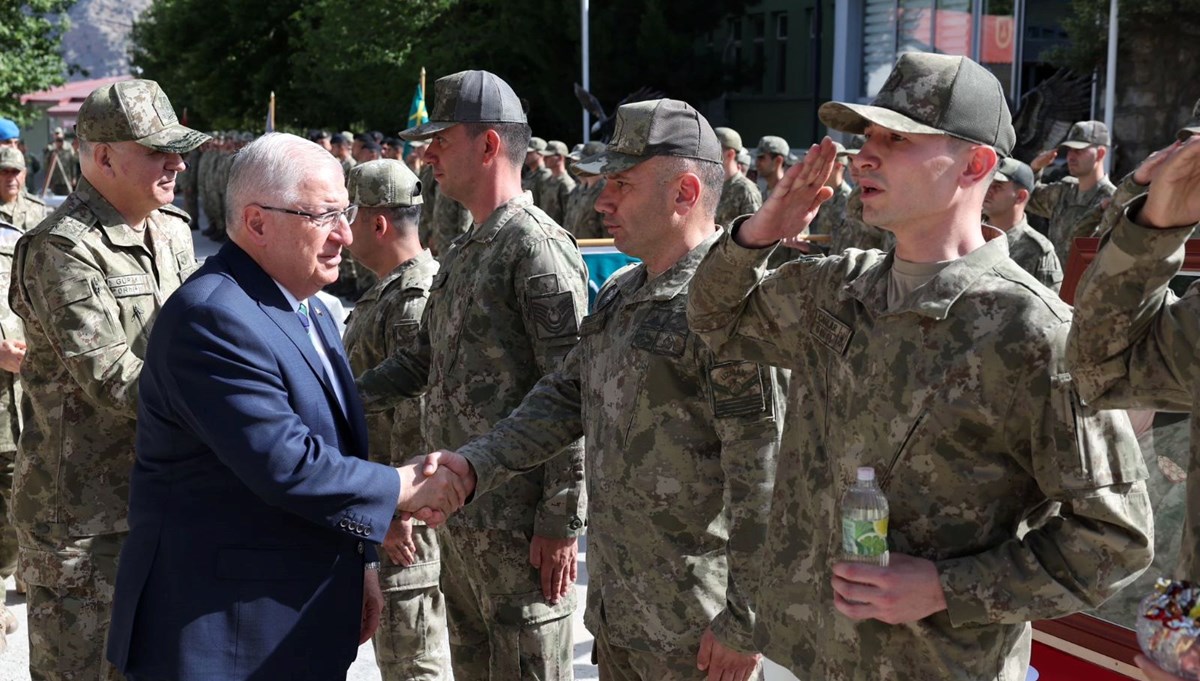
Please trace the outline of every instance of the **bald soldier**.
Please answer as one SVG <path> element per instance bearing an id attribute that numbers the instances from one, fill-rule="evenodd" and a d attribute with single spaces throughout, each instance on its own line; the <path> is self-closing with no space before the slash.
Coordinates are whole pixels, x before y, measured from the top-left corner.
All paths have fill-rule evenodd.
<path id="1" fill-rule="evenodd" d="M 163 90 L 152 80 L 127 80 L 95 89 L 81 105 L 77 127 L 83 178 L 60 208 L 17 242 L 9 298 L 13 311 L 23 320 L 28 347 L 20 375 L 29 407 L 18 447 L 11 516 L 18 532 L 20 575 L 27 584 L 31 675 L 34 680 L 116 677 L 103 655 L 119 551 L 128 532 L 127 510 L 142 359 L 152 325 L 165 300 L 196 268 L 187 214 L 172 206 L 175 178 L 185 167 L 181 157 L 209 138 L 180 124 Z"/>
<path id="2" fill-rule="evenodd" d="M 367 160 L 351 169 L 348 183 L 349 201 L 360 208 L 350 228 L 353 236 L 348 248 L 377 278 L 377 282 L 359 298 L 347 322 L 343 339 L 352 371 L 358 375 L 416 344 L 420 323 L 438 263 L 420 243 L 417 229 L 423 203 L 421 182 L 401 160 Z M 385 600 L 379 628 L 373 638 L 376 660 L 384 681 L 439 681 L 449 676 L 449 655 L 443 643 L 446 636 L 445 607 L 439 586 L 440 560 L 435 532 L 425 525 L 410 519 L 392 525 L 380 556 L 381 566 L 379 577 Z M 389 465 L 401 466 L 420 445 L 424 397 L 398 403 L 393 409 L 368 414 L 369 460 Z"/>
<path id="3" fill-rule="evenodd" d="M 738 157 L 743 147 L 741 135 L 729 127 L 719 127 L 714 129 L 722 148 L 721 160 L 725 176 L 715 217 L 716 223 L 727 228 L 737 216 L 755 213 L 762 204 L 762 195 L 757 185 L 746 177 L 738 161 Z"/>
<path id="4" fill-rule="evenodd" d="M 1072 310 L 1009 258 L 1004 233 L 980 223 L 983 200 L 1000 156 L 1009 154 L 1016 140 L 1001 84 L 984 67 L 962 56 L 904 53 L 872 104 L 827 102 L 818 113 L 830 130 L 866 134 L 867 141 L 853 161 L 863 193 L 863 217 L 897 236 L 893 252 L 851 250 L 824 258 L 801 258 L 769 273 L 762 267 L 777 242 L 802 231 L 832 190 L 824 185 L 834 162 L 834 145 L 827 139 L 789 172 L 759 212 L 718 240 L 695 273 L 688 309 L 689 325 L 722 361 L 758 361 L 792 369 L 789 403 L 762 565 L 756 640 L 765 654 L 803 679 L 873 681 L 877 679 L 1024 681 L 1031 649 L 1031 621 L 1094 608 L 1137 577 L 1151 563 L 1153 534 L 1145 465 L 1124 411 L 1094 411 L 1082 405 L 1064 361 Z M 886 567 L 843 561 L 840 499 L 860 466 L 873 467 L 891 508 L 886 537 L 891 559 Z M 1019 526 L 1057 501 L 1062 509 L 1021 536 Z"/>

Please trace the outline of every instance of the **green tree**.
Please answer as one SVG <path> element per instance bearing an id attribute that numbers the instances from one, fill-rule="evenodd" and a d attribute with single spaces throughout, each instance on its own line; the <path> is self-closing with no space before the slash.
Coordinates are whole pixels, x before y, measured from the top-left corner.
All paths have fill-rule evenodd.
<path id="1" fill-rule="evenodd" d="M 1066 46 L 1051 53 L 1050 60 L 1080 73 L 1087 73 L 1104 67 L 1107 52 L 1110 0 L 1071 0 L 1071 11 L 1062 24 L 1070 39 Z M 1145 38 L 1165 29 L 1173 30 L 1183 26 L 1200 26 L 1200 0 L 1121 0 L 1119 7 L 1119 41 L 1124 44 Z"/>
<path id="2" fill-rule="evenodd" d="M 0 0 L 0 41 L 0 115 L 24 124 L 32 114 L 23 108 L 18 100 L 20 95 L 43 90 L 63 83 L 68 68 L 61 55 L 61 38 L 69 26 L 66 12 L 75 0 Z"/>

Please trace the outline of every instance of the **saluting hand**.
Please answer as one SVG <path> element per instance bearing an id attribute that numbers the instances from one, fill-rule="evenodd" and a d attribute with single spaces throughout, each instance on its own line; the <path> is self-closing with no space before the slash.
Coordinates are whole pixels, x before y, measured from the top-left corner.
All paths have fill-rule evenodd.
<path id="1" fill-rule="evenodd" d="M 735 236 L 736 243 L 751 248 L 763 248 L 782 240 L 792 239 L 803 233 L 815 217 L 821 204 L 833 196 L 833 189 L 825 185 L 831 173 L 836 155 L 836 150 L 831 139 L 826 136 L 819 145 L 813 145 L 804 159 L 788 170 L 757 213 L 741 225 Z"/>
<path id="2" fill-rule="evenodd" d="M 1043 152 L 1034 158 L 1029 164 L 1031 169 L 1036 173 L 1041 171 L 1050 164 L 1057 158 L 1058 152 L 1057 147 Z"/>
<path id="3" fill-rule="evenodd" d="M 1150 187 L 1147 200 L 1135 219 L 1138 224 L 1148 227 L 1163 228 L 1183 227 L 1200 222 L 1200 136 L 1193 136 L 1167 152 L 1162 161 L 1156 177 Z"/>
<path id="4" fill-rule="evenodd" d="M 1144 186 L 1151 184 L 1156 177 L 1164 162 L 1182 143 L 1182 141 L 1177 141 L 1166 147 L 1156 151 L 1149 155 L 1138 167 L 1134 172 L 1133 178 L 1136 184 Z"/>

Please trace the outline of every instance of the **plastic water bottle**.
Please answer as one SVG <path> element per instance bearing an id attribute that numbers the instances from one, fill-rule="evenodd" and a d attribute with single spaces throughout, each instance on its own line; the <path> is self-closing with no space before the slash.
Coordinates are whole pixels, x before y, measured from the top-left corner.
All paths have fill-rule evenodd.
<path id="1" fill-rule="evenodd" d="M 875 481 L 875 470 L 871 467 L 859 467 L 857 471 L 857 481 L 844 495 L 841 502 L 843 549 L 842 561 L 887 566 L 889 559 L 887 539 L 889 508 L 887 500 Z"/>

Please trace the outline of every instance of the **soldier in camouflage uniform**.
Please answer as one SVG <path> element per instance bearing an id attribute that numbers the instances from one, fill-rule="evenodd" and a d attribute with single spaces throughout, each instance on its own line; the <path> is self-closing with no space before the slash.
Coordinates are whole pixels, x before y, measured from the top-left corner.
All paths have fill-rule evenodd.
<path id="1" fill-rule="evenodd" d="M 1054 245 L 1060 262 L 1066 263 L 1073 238 L 1094 236 L 1103 215 L 1102 201 L 1112 197 L 1116 189 L 1107 176 L 1103 161 L 1109 150 L 1110 139 L 1107 127 L 1099 120 L 1074 123 L 1060 149 L 1066 149 L 1069 176 L 1049 184 L 1038 183 L 1026 208 L 1027 213 L 1045 218 L 1049 221 L 1047 237 Z M 1057 156 L 1059 149 L 1052 149 L 1041 154 L 1030 163 L 1031 168 L 1038 176 Z"/>
<path id="2" fill-rule="evenodd" d="M 604 177 L 581 172 L 573 167 L 578 182 L 568 198 L 566 211 L 562 226 L 578 239 L 589 239 L 608 238 L 603 222 L 603 215 L 595 210 L 595 202 L 606 186 L 606 181 Z M 573 160 L 599 153 L 605 148 L 604 142 L 592 141 L 584 145 L 578 157 Z"/>
<path id="3" fill-rule="evenodd" d="M 1095 412 L 1082 405 L 1064 363 L 1071 310 L 1009 258 L 1002 232 L 980 224 L 983 198 L 996 163 L 1016 143 L 1002 88 L 990 71 L 962 56 L 903 54 L 872 105 L 826 103 L 818 113 L 829 129 L 870 135 L 854 162 L 864 194 L 864 218 L 894 230 L 898 243 L 892 254 L 870 251 L 796 261 L 766 275 L 762 267 L 774 243 L 799 231 L 829 189 L 822 186 L 833 164 L 834 148 L 828 139 L 795 168 L 755 216 L 738 224 L 711 249 L 694 276 L 688 314 L 690 325 L 723 361 L 746 359 L 792 369 L 790 395 L 756 605 L 762 652 L 806 680 L 977 679 L 1025 680 L 1031 646 L 1030 621 L 1093 608 L 1134 579 L 1151 562 L 1153 534 L 1145 467 L 1124 411 Z M 859 466 L 874 466 L 890 505 L 888 567 L 842 562 L 839 499 Z M 1062 509 L 1021 537 L 1020 522 L 1057 501 Z"/>
<path id="4" fill-rule="evenodd" d="M 565 168 L 568 157 L 568 150 L 564 142 L 553 140 L 547 142 L 546 149 L 543 155 L 543 159 L 550 174 L 546 179 L 541 187 L 539 207 L 558 224 L 563 224 L 569 196 L 577 184 Z"/>
<path id="5" fill-rule="evenodd" d="M 26 166 L 24 156 L 14 147 L 2 147 L 0 151 L 0 221 L 7 223 L 22 232 L 27 232 L 43 220 L 48 213 L 45 203 L 39 198 L 25 192 L 24 185 Z"/>
<path id="6" fill-rule="evenodd" d="M 434 192 L 436 196 L 430 235 L 430 249 L 436 255 L 441 255 L 447 253 L 454 242 L 472 227 L 472 215 L 463 204 L 442 192 L 440 186 L 435 182 Z"/>
<path id="7" fill-rule="evenodd" d="M 439 265 L 420 244 L 417 225 L 423 200 L 421 182 L 401 160 L 378 160 L 355 165 L 348 180 L 349 200 L 360 209 L 351 229 L 354 238 L 349 247 L 377 276 L 378 282 L 359 299 L 348 320 L 343 339 L 352 370 L 358 375 L 382 362 L 392 354 L 413 348 L 431 284 Z M 380 554 L 381 567 L 379 576 L 386 604 L 374 640 L 376 659 L 384 681 L 438 681 L 449 678 L 449 656 L 444 644 L 446 630 L 444 601 L 439 586 L 440 558 L 434 529 L 410 519 L 392 525 L 393 535 L 389 535 Z M 422 443 L 421 426 L 423 397 L 399 403 L 395 408 L 367 415 L 370 460 L 388 465 L 401 466 Z"/>
<path id="8" fill-rule="evenodd" d="M 547 146 L 546 140 L 538 137 L 532 137 L 527 148 L 522 180 L 522 189 L 531 192 L 535 205 L 540 205 L 541 189 L 542 184 L 549 178 L 551 172 L 545 165 L 543 156 Z"/>
<path id="9" fill-rule="evenodd" d="M 764 201 L 769 197 L 770 193 L 783 177 L 790 154 L 790 147 L 785 139 L 777 136 L 765 136 L 760 139 L 757 148 L 757 155 L 755 159 L 755 164 L 758 178 L 766 184 L 766 190 L 761 193 Z"/>
<path id="10" fill-rule="evenodd" d="M 1200 570 L 1200 423 L 1193 412 L 1200 399 L 1200 356 L 1196 349 L 1200 339 L 1200 290 L 1194 283 L 1182 297 L 1176 296 L 1168 286 L 1183 264 L 1185 243 L 1200 220 L 1200 139 L 1191 138 L 1171 147 L 1164 156 L 1148 193 L 1129 202 L 1106 243 L 1081 279 L 1076 295 L 1075 317 L 1068 342 L 1068 360 L 1082 395 L 1091 406 L 1135 408 L 1192 413 L 1190 427 L 1191 450 L 1185 479 L 1187 504 L 1177 577 L 1193 581 Z M 1138 661 L 1153 679 L 1170 678 L 1143 659 Z"/>
<path id="11" fill-rule="evenodd" d="M 54 140 L 43 150 L 44 165 L 50 175 L 49 189 L 54 195 L 68 195 L 78 178 L 77 169 L 79 158 L 70 144 L 65 139 L 62 127 L 54 129 Z"/>
<path id="12" fill-rule="evenodd" d="M 17 376 L 25 353 L 24 330 L 19 318 L 14 315 L 8 305 L 8 292 L 14 246 L 24 231 L 6 222 L 0 214 L 0 294 L 0 348 L 0 583 L 13 575 L 17 567 L 18 544 L 15 529 L 8 520 L 8 511 L 11 505 L 12 478 L 21 421 L 20 407 L 22 392 Z M 17 621 L 0 598 L 0 653 L 4 652 L 7 644 L 5 636 L 16 629 Z M 10 147 L 0 148 L 0 172 L 5 168 L 6 154 L 14 151 L 23 162 L 20 153 Z"/>
<path id="13" fill-rule="evenodd" d="M 587 304 L 585 267 L 570 235 L 548 218 L 520 188 L 520 167 L 530 132 L 519 100 L 505 81 L 485 71 L 465 71 L 438 79 L 431 122 L 402 132 L 405 139 L 430 139 L 426 161 L 435 167 L 442 190 L 468 207 L 476 224 L 439 256 L 443 267 L 434 281 L 416 345 L 359 378 L 360 390 L 369 410 L 393 406 L 397 398 L 427 395 L 422 433 L 429 449 L 459 447 L 510 413 L 541 376 L 556 369 L 578 338 L 578 323 Z M 446 599 L 454 676 L 465 681 L 563 680 L 572 678 L 571 614 L 576 604 L 571 575 L 577 558 L 576 539 L 585 526 L 582 445 L 575 442 L 549 463 L 479 498 L 438 532 L 442 553 L 442 589 Z"/>
<path id="14" fill-rule="evenodd" d="M 716 223 L 727 228 L 732 222 L 734 218 L 756 212 L 762 203 L 762 195 L 757 185 L 746 177 L 738 162 L 738 157 L 742 148 L 742 142 L 740 134 L 730 128 L 718 126 L 715 130 L 722 147 L 722 161 L 726 178 L 721 191 L 720 200 L 715 214 Z"/>
<path id="15" fill-rule="evenodd" d="M 988 224 L 1004 231 L 1007 237 L 1010 257 L 1033 277 L 1056 293 L 1060 290 L 1063 279 L 1063 272 L 1053 245 L 1047 238 L 1034 230 L 1028 223 L 1025 216 L 1025 208 L 1035 185 L 1034 174 L 1028 165 L 1011 157 L 1002 160 L 985 196 L 983 205 Z"/>
<path id="16" fill-rule="evenodd" d="M 93 90 L 80 108 L 77 128 L 83 160 L 83 178 L 63 205 L 17 243 L 9 298 L 13 311 L 24 321 L 28 350 L 19 375 L 30 405 L 20 438 L 14 476 L 12 518 L 18 531 L 20 574 L 27 584 L 32 679 L 76 679 L 116 675 L 103 656 L 118 553 L 127 531 L 128 480 L 133 462 L 138 378 L 151 325 L 165 300 L 196 267 L 187 214 L 170 205 L 174 187 L 166 183 L 185 168 L 181 157 L 208 138 L 179 124 L 165 94 L 153 80 L 127 80 Z"/>
<path id="17" fill-rule="evenodd" d="M 834 166 L 826 185 L 834 190 L 833 197 L 821 204 L 818 214 L 808 228 L 807 234 L 824 235 L 831 235 L 838 226 L 845 220 L 848 201 L 853 189 L 851 185 L 845 180 L 845 170 L 850 157 L 845 148 L 839 143 L 835 142 L 836 156 Z"/>
<path id="18" fill-rule="evenodd" d="M 583 321 L 580 341 L 559 370 L 542 378 L 517 409 L 487 434 L 458 449 L 474 466 L 480 493 L 532 468 L 581 435 L 585 436 L 590 511 L 587 623 L 595 638 L 601 678 L 617 681 L 669 681 L 760 678 L 753 639 L 754 607 L 749 597 L 758 571 L 756 551 L 765 537 L 772 482 L 784 414 L 786 373 L 754 362 L 719 362 L 687 327 L 685 315 L 690 281 L 697 265 L 723 232 L 713 219 L 724 178 L 720 143 L 705 119 L 684 102 L 663 99 L 628 104 L 618 108 L 614 135 L 606 151 L 577 163 L 580 170 L 606 176 L 631 188 L 603 193 L 596 205 L 616 226 L 617 248 L 643 260 L 614 274 L 600 291 L 595 311 Z M 686 195 L 688 208 L 668 215 L 652 202 L 678 206 Z"/>

